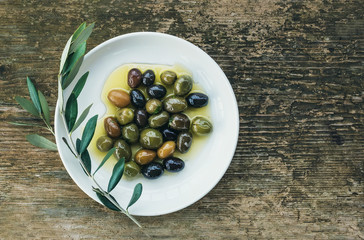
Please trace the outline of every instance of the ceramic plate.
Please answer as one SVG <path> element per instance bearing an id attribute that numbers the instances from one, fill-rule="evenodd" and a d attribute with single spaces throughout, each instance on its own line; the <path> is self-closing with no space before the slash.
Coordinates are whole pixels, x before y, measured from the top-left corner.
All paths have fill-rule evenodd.
<path id="1" fill-rule="evenodd" d="M 154 180 L 149 180 L 142 177 L 130 180 L 123 178 L 112 193 L 121 206 L 125 207 L 128 203 L 135 184 L 139 182 L 143 183 L 143 193 L 138 202 L 129 209 L 131 215 L 152 216 L 165 214 L 180 210 L 196 202 L 208 193 L 221 179 L 228 167 L 233 157 L 238 139 L 239 127 L 239 115 L 236 100 L 230 84 L 224 73 L 212 58 L 199 48 L 187 41 L 167 34 L 144 32 L 140 32 L 118 36 L 103 43 L 93 49 L 86 55 L 82 66 L 76 79 L 86 72 L 90 71 L 87 82 L 78 99 L 78 103 L 80 111 L 86 108 L 89 104 L 94 103 L 88 117 L 98 114 L 100 119 L 105 112 L 105 107 L 101 100 L 101 93 L 104 84 L 109 75 L 118 67 L 127 63 L 143 63 L 148 64 L 181 65 L 191 73 L 194 81 L 198 83 L 209 97 L 210 117 L 214 126 L 214 130 L 206 141 L 193 155 L 186 163 L 184 170 L 178 173 L 166 175 Z M 56 139 L 60 155 L 64 165 L 70 175 L 77 185 L 90 197 L 99 202 L 98 198 L 92 190 L 91 180 L 85 175 L 78 162 L 70 152 L 61 139 L 67 134 L 61 119 L 57 104 L 55 116 Z M 111 172 L 105 171 L 99 171 L 97 179 L 101 185 L 106 189 Z M 92 159 L 92 167 L 94 170 L 100 160 Z M 72 136 L 81 136 L 82 126 Z M 66 98 L 70 93 L 71 85 L 65 92 Z"/>

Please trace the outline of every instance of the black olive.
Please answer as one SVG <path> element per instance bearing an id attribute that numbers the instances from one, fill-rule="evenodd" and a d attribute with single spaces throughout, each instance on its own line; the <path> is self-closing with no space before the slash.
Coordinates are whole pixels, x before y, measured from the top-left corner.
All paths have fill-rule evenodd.
<path id="1" fill-rule="evenodd" d="M 180 133 L 176 130 L 168 128 L 165 128 L 161 130 L 161 131 L 164 141 L 176 141 L 178 136 L 178 133 Z"/>
<path id="2" fill-rule="evenodd" d="M 145 86 L 149 86 L 153 84 L 155 80 L 155 75 L 153 71 L 154 70 L 147 70 L 143 73 L 142 78 L 142 82 Z"/>
<path id="3" fill-rule="evenodd" d="M 172 172 L 178 172 L 182 170 L 184 168 L 185 164 L 183 160 L 179 158 L 175 157 L 167 157 L 167 158 L 163 160 L 163 166 L 167 171 Z"/>
<path id="4" fill-rule="evenodd" d="M 162 165 L 160 163 L 154 162 L 150 162 L 150 163 L 143 166 L 141 170 L 141 172 L 143 175 L 145 177 L 149 179 L 155 179 L 159 177 L 163 174 L 164 170 Z"/>
<path id="5" fill-rule="evenodd" d="M 148 87 L 147 90 L 148 93 L 151 98 L 161 99 L 162 98 L 166 95 L 167 91 L 165 87 L 162 85 L 152 85 Z"/>
<path id="6" fill-rule="evenodd" d="M 137 108 L 143 108 L 145 106 L 146 102 L 146 100 L 142 92 L 137 89 L 134 89 L 130 91 L 131 102 L 133 106 L 135 106 Z"/>
<path id="7" fill-rule="evenodd" d="M 146 111 L 147 110 L 141 109 L 139 109 L 135 111 L 134 116 L 134 120 L 135 122 L 138 126 L 143 128 L 144 127 L 148 124 L 148 115 Z"/>
<path id="8" fill-rule="evenodd" d="M 206 106 L 208 103 L 208 96 L 202 93 L 190 93 L 186 98 L 186 100 L 189 106 L 196 108 L 200 108 Z"/>

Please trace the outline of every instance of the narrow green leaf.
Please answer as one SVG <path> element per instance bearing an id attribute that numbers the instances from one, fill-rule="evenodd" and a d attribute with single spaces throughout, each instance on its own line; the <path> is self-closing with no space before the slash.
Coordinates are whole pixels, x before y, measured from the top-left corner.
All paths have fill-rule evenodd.
<path id="1" fill-rule="evenodd" d="M 76 150 L 79 155 L 80 152 L 81 140 L 78 138 L 76 140 Z"/>
<path id="2" fill-rule="evenodd" d="M 60 114 L 63 114 L 64 109 L 63 106 L 63 93 L 61 81 L 62 78 L 59 74 L 58 85 L 58 101 L 60 112 Z"/>
<path id="3" fill-rule="evenodd" d="M 29 134 L 31 135 L 27 135 L 26 138 L 32 145 L 43 148 L 55 151 L 57 151 L 57 147 L 55 143 L 49 140 L 44 137 L 37 134 Z"/>
<path id="4" fill-rule="evenodd" d="M 108 199 L 99 192 L 101 191 L 97 191 L 93 190 L 96 192 L 97 196 L 104 205 L 108 208 L 115 211 L 120 211 L 120 209 L 116 206 Z M 110 195 L 111 198 L 116 202 L 115 198 L 114 197 Z"/>
<path id="5" fill-rule="evenodd" d="M 88 150 L 85 150 L 81 155 L 81 159 L 85 167 L 89 174 L 90 172 L 91 174 L 91 160 Z"/>
<path id="6" fill-rule="evenodd" d="M 86 48 L 86 42 L 83 42 L 74 53 L 69 56 L 67 60 L 64 68 L 62 72 L 62 74 L 65 74 L 71 71 L 71 70 L 75 65 L 80 58 L 85 54 Z"/>
<path id="7" fill-rule="evenodd" d="M 68 148 L 75 157 L 78 157 L 76 155 L 71 148 L 66 139 L 67 138 L 62 137 L 62 139 Z"/>
<path id="8" fill-rule="evenodd" d="M 77 99 L 73 93 L 71 93 L 71 94 L 68 100 L 67 100 L 65 112 L 65 117 L 67 125 L 68 131 L 70 132 L 74 125 L 75 124 L 78 113 Z"/>
<path id="9" fill-rule="evenodd" d="M 40 115 L 38 111 L 32 102 L 27 99 L 23 98 L 19 96 L 16 96 L 15 99 L 21 106 L 24 109 L 33 115 L 37 117 L 40 117 Z"/>
<path id="10" fill-rule="evenodd" d="M 93 174 L 94 176 L 96 173 L 104 164 L 110 157 L 115 151 L 117 149 L 113 148 L 111 149 L 110 149 L 103 159 L 99 166 L 98 167 Z"/>
<path id="11" fill-rule="evenodd" d="M 84 57 L 85 56 L 81 56 L 78 60 L 74 66 L 71 71 L 62 78 L 62 89 L 66 89 L 71 83 L 77 74 L 82 64 Z"/>
<path id="12" fill-rule="evenodd" d="M 37 91 L 34 85 L 29 78 L 28 76 L 27 79 L 27 83 L 30 96 L 31 99 L 35 107 L 38 111 L 40 114 L 41 112 L 41 107 L 39 99 L 37 92 Z"/>
<path id="13" fill-rule="evenodd" d="M 119 182 L 122 177 L 124 171 L 125 159 L 123 156 L 115 165 L 113 169 L 112 175 L 109 181 L 108 188 L 108 192 L 111 192 L 116 186 Z"/>
<path id="14" fill-rule="evenodd" d="M 7 122 L 10 124 L 18 126 L 26 126 L 39 127 L 44 128 L 48 129 L 42 125 L 33 124 L 29 123 L 15 122 Z"/>
<path id="15" fill-rule="evenodd" d="M 72 36 L 72 41 L 74 41 L 85 28 L 86 26 L 86 22 L 83 22 L 77 29 Z"/>
<path id="16" fill-rule="evenodd" d="M 80 79 L 79 79 L 72 92 L 75 94 L 76 98 L 78 97 L 82 90 L 86 82 L 87 78 L 89 74 L 89 72 L 88 70 L 85 74 L 84 73 Z"/>
<path id="17" fill-rule="evenodd" d="M 79 150 L 81 150 L 78 152 L 82 154 L 88 146 L 94 134 L 96 126 L 98 115 L 96 115 L 94 116 L 88 120 L 88 121 L 83 132 L 80 146 Z"/>
<path id="18" fill-rule="evenodd" d="M 134 189 L 133 194 L 127 207 L 127 211 L 128 209 L 128 208 L 132 206 L 140 197 L 142 193 L 142 185 L 143 184 L 139 183 L 135 185 Z"/>
<path id="19" fill-rule="evenodd" d="M 72 35 L 67 42 L 61 56 L 60 67 L 60 68 L 59 72 L 61 73 L 64 67 L 64 65 L 67 59 L 68 55 L 72 40 Z"/>
<path id="20" fill-rule="evenodd" d="M 89 111 L 93 104 L 90 104 L 82 113 L 79 118 L 78 118 L 71 131 L 72 132 L 76 130 L 84 120 L 87 116 L 89 112 Z"/>
<path id="21" fill-rule="evenodd" d="M 48 125 L 50 125 L 50 116 L 49 107 L 47 101 L 45 97 L 41 92 L 41 91 L 38 90 L 38 94 L 42 110 L 44 117 Z"/>
<path id="22" fill-rule="evenodd" d="M 71 53 L 76 51 L 80 44 L 81 44 L 88 39 L 91 34 L 95 23 L 91 23 L 93 24 L 88 25 L 79 35 L 75 41 L 71 44 L 70 51 Z"/>

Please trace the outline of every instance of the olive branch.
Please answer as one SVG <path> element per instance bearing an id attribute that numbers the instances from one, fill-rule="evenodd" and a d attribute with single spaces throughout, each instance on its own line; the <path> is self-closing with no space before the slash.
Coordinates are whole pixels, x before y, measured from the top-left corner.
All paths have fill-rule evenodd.
<path id="1" fill-rule="evenodd" d="M 67 132 L 67 140 L 64 136 L 62 139 L 64 143 L 79 162 L 84 172 L 92 181 L 94 185 L 92 189 L 103 204 L 110 209 L 115 211 L 119 211 L 127 216 L 140 227 L 139 223 L 127 210 L 140 198 L 142 191 L 142 183 L 136 184 L 128 205 L 125 210 L 110 193 L 116 186 L 123 176 L 125 161 L 124 157 L 118 160 L 114 167 L 108 185 L 106 192 L 95 179 L 95 175 L 114 152 L 115 148 L 110 149 L 95 171 L 92 173 L 91 159 L 87 149 L 94 134 L 96 126 L 98 115 L 91 117 L 87 122 L 84 128 L 81 138 L 77 138 L 75 143 L 73 139 L 73 133 L 85 120 L 93 104 L 84 109 L 78 118 L 78 106 L 77 99 L 81 93 L 89 74 L 88 71 L 79 78 L 68 98 L 64 99 L 64 90 L 68 88 L 75 78 L 78 73 L 83 61 L 86 50 L 86 43 L 93 30 L 94 23 L 87 25 L 84 21 L 68 40 L 61 57 L 59 74 L 58 75 L 58 102 L 59 110 L 62 120 Z M 12 124 L 22 126 L 33 126 L 45 128 L 55 136 L 55 134 L 50 122 L 50 113 L 48 103 L 42 92 L 36 89 L 29 77 L 26 78 L 27 84 L 31 101 L 16 95 L 15 99 L 23 108 L 34 116 L 43 120 L 45 126 L 21 122 L 9 122 Z M 57 151 L 57 145 L 53 142 L 44 137 L 37 134 L 30 134 L 25 137 L 32 145 L 54 151 Z"/>

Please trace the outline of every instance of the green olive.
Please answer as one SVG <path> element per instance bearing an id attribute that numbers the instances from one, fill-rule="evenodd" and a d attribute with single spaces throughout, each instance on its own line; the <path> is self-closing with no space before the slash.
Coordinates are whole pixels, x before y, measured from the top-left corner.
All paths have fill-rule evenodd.
<path id="1" fill-rule="evenodd" d="M 155 129 L 154 129 L 149 128 L 145 129 L 141 132 L 139 141 L 142 147 L 148 149 L 158 149 L 163 143 L 163 139 L 162 135 L 159 131 Z"/>
<path id="2" fill-rule="evenodd" d="M 162 83 L 166 85 L 172 85 L 175 81 L 177 77 L 176 73 L 172 71 L 165 71 L 161 74 L 160 78 Z"/>
<path id="3" fill-rule="evenodd" d="M 194 133 L 198 135 L 205 135 L 211 132 L 213 127 L 212 125 L 206 118 L 202 117 L 195 117 L 192 121 L 191 129 L 193 133 Z"/>
<path id="4" fill-rule="evenodd" d="M 192 134 L 189 132 L 183 132 L 179 134 L 177 140 L 177 149 L 182 153 L 186 153 L 188 151 L 192 144 Z"/>
<path id="5" fill-rule="evenodd" d="M 187 75 L 183 75 L 176 80 L 174 84 L 174 94 L 178 96 L 183 96 L 190 92 L 192 88 L 193 84 L 192 79 L 191 77 Z"/>
<path id="6" fill-rule="evenodd" d="M 185 99 L 181 97 L 175 96 L 170 96 L 164 100 L 163 105 L 165 110 L 171 113 L 176 113 L 184 111 L 187 107 L 187 103 Z"/>
<path id="7" fill-rule="evenodd" d="M 134 177 L 140 173 L 140 168 L 138 164 L 133 161 L 128 161 L 130 162 L 125 163 L 124 172 L 125 175 L 129 177 Z"/>
<path id="8" fill-rule="evenodd" d="M 172 115 L 170 120 L 169 123 L 169 127 L 173 129 L 181 131 L 184 130 L 189 130 L 190 125 L 190 121 L 187 115 L 186 115 L 182 113 L 179 113 Z"/>
<path id="9" fill-rule="evenodd" d="M 100 151 L 105 152 L 109 151 L 112 147 L 113 145 L 113 141 L 110 137 L 106 136 L 102 136 L 98 138 L 96 144 L 97 147 Z"/>
<path id="10" fill-rule="evenodd" d="M 161 113 L 154 115 L 148 118 L 149 126 L 153 128 L 157 128 L 162 126 L 167 123 L 169 119 L 169 115 L 168 112 L 164 111 L 161 112 Z"/>
<path id="11" fill-rule="evenodd" d="M 118 159 L 122 158 L 123 156 L 125 159 L 125 161 L 129 161 L 131 157 L 131 149 L 127 142 L 121 139 L 119 139 L 115 141 L 114 146 L 116 148 L 114 154 L 114 156 Z"/>
<path id="12" fill-rule="evenodd" d="M 156 114 L 161 111 L 162 107 L 162 102 L 160 100 L 156 99 L 150 99 L 146 104 L 145 109 L 146 107 L 146 111 L 150 114 Z"/>
<path id="13" fill-rule="evenodd" d="M 132 109 L 130 108 L 120 108 L 116 113 L 116 118 L 120 125 L 125 125 L 133 121 L 134 117 L 134 113 Z"/>
<path id="14" fill-rule="evenodd" d="M 139 137 L 139 130 L 136 124 L 135 123 L 131 123 L 127 125 L 125 125 L 122 129 L 122 135 L 125 140 L 130 143 L 136 143 L 138 141 Z"/>

